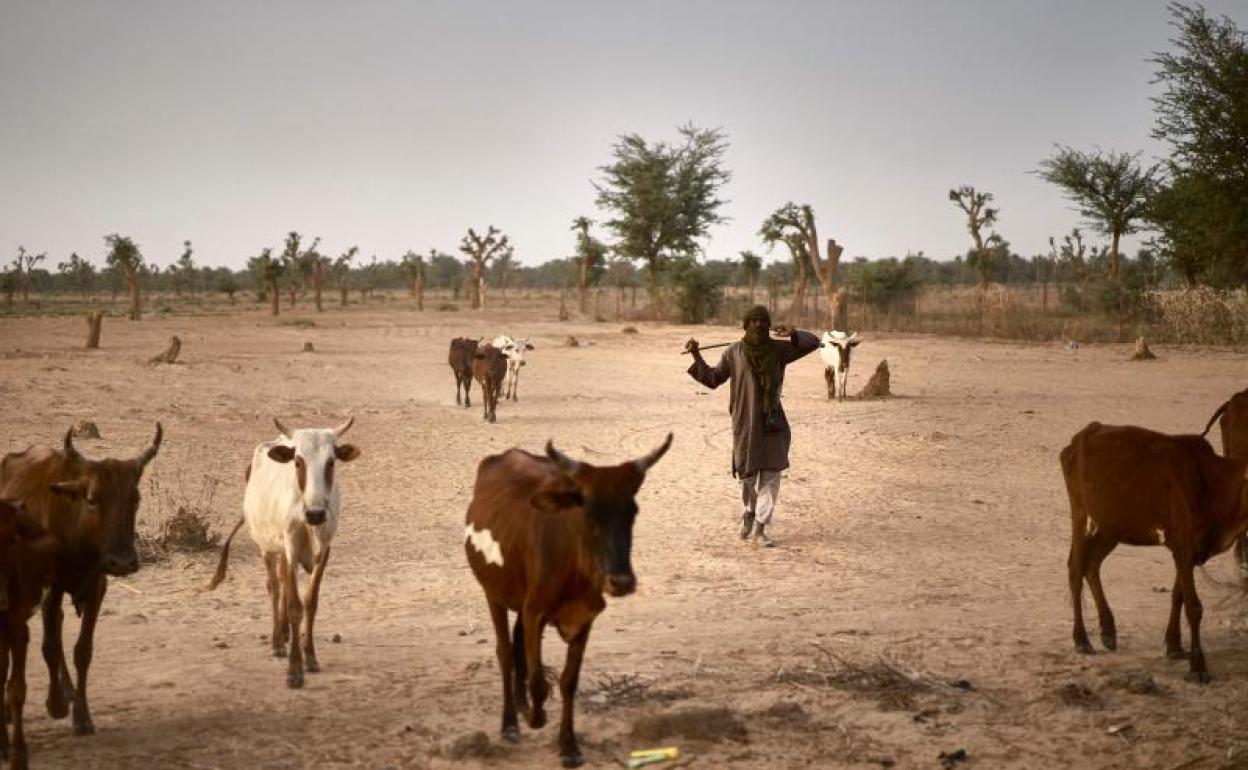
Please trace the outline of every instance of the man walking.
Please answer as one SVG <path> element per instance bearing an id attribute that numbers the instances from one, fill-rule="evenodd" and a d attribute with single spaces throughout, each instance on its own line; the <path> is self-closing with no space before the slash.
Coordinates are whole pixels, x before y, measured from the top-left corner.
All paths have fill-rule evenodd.
<path id="1" fill-rule="evenodd" d="M 764 306 L 754 306 L 743 318 L 744 338 L 728 346 L 715 367 L 708 365 L 701 355 L 696 339 L 689 339 L 684 348 L 695 358 L 688 370 L 691 378 L 712 389 L 730 380 L 729 408 L 733 427 L 732 471 L 740 484 L 743 509 L 740 536 L 745 541 L 752 533 L 756 543 L 768 547 L 775 545 L 765 530 L 771 521 L 779 489 L 782 471 L 787 468 L 791 433 L 780 399 L 786 366 L 817 349 L 820 343 L 817 335 L 779 325 L 773 333 L 788 339 L 773 339 L 769 313 Z"/>

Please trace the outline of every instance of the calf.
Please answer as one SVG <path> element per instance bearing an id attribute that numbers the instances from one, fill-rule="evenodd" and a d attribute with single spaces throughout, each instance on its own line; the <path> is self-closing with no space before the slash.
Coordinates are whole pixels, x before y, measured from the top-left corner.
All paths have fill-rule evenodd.
<path id="1" fill-rule="evenodd" d="M 1232 459 L 1248 460 L 1248 389 L 1235 394 L 1218 408 L 1210 419 L 1201 435 L 1205 436 L 1217 421 L 1221 434 L 1223 455 Z M 1239 567 L 1241 582 L 1248 583 L 1248 535 L 1241 534 L 1235 541 L 1234 558 Z"/>
<path id="2" fill-rule="evenodd" d="M 833 330 L 824 333 L 821 338 L 820 355 L 825 365 L 824 373 L 828 400 L 835 398 L 842 401 L 846 396 L 847 380 L 852 350 L 861 342 L 856 331 L 848 336 L 843 332 Z"/>
<path id="3" fill-rule="evenodd" d="M 496 422 L 496 410 L 498 399 L 507 370 L 508 360 L 501 350 L 490 345 L 486 345 L 477 349 L 473 359 L 472 370 L 473 375 L 481 387 L 484 405 L 483 419 L 492 423 Z"/>
<path id="4" fill-rule="evenodd" d="M 28 753 L 24 736 L 23 714 L 26 689 L 25 679 L 27 652 L 29 640 L 28 620 L 38 606 L 44 590 L 52 579 L 53 559 L 58 548 L 57 540 L 41 526 L 19 500 L 0 500 L 0 573 L 3 577 L 5 608 L 0 614 L 0 692 L 6 692 L 5 704 L 0 708 L 12 725 L 12 740 L 11 744 L 4 719 L 0 719 L 0 759 L 8 757 L 10 770 L 25 770 L 28 766 Z"/>
<path id="5" fill-rule="evenodd" d="M 642 458 L 615 466 L 598 467 L 570 459 L 547 442 L 545 457 L 514 449 L 481 461 L 465 525 L 465 549 L 470 567 L 485 593 L 496 635 L 496 653 L 503 684 L 502 737 L 509 741 L 518 741 L 517 707 L 526 714 L 530 728 L 540 728 L 547 722 L 543 704 L 549 694 L 541 659 L 541 641 L 545 625 L 554 625 L 568 646 L 566 662 L 559 680 L 562 711 L 558 744 L 563 767 L 578 767 L 583 761 L 573 728 L 573 705 L 580 669 L 592 623 L 605 606 L 603 593 L 620 598 L 635 591 L 636 579 L 631 566 L 632 531 L 638 509 L 635 498 L 647 472 L 672 445 L 670 432 L 662 445 Z M 517 612 L 514 628 L 508 633 L 508 611 Z"/>
<path id="6" fill-rule="evenodd" d="M 87 676 L 93 653 L 93 635 L 107 587 L 107 576 L 127 576 L 140 568 L 135 547 L 135 521 L 140 500 L 138 486 L 146 465 L 156 456 L 164 436 L 159 422 L 152 442 L 137 458 L 88 460 L 74 448 L 71 430 L 65 434 L 62 451 L 32 447 L 20 453 L 10 453 L 0 460 L 0 498 L 20 499 L 38 523 L 55 538 L 54 569 L 43 603 L 43 654 L 49 671 L 48 714 L 57 719 L 67 716 L 71 697 L 74 732 L 80 736 L 95 732 L 87 700 Z M 62 645 L 62 602 L 67 593 L 82 621 L 74 651 L 77 685 L 71 680 Z"/>
<path id="7" fill-rule="evenodd" d="M 353 417 L 334 430 L 308 429 L 291 431 L 275 418 L 280 437 L 256 445 L 245 475 L 244 514 L 224 544 L 216 572 L 208 587 L 211 591 L 226 577 L 230 541 L 244 522 L 261 553 L 267 577 L 266 584 L 272 612 L 271 646 L 274 657 L 287 657 L 286 645 L 289 640 L 287 687 L 298 689 L 304 684 L 304 672 L 319 672 L 313 633 L 319 601 L 319 592 L 341 510 L 340 484 L 335 483 L 335 461 L 349 462 L 359 457 L 360 451 L 351 444 L 338 444 L 338 439 L 353 425 Z M 299 592 L 298 571 L 300 567 L 312 576 L 301 600 Z M 306 629 L 301 643 L 301 622 L 306 616 Z"/>
<path id="8" fill-rule="evenodd" d="M 518 401 L 518 375 L 521 367 L 526 365 L 525 354 L 534 349 L 528 338 L 520 339 L 514 339 L 505 335 L 500 335 L 493 340 L 492 345 L 500 349 L 507 358 L 507 367 L 503 398 Z"/>
<path id="9" fill-rule="evenodd" d="M 480 340 L 458 337 L 451 340 L 448 356 L 448 362 L 453 371 L 456 381 L 456 401 L 457 405 L 461 404 L 460 390 L 463 391 L 462 405 L 467 408 L 471 406 L 470 401 L 470 394 L 473 372 L 473 359 Z"/>
<path id="10" fill-rule="evenodd" d="M 1222 459 L 1200 435 L 1168 435 L 1130 426 L 1109 426 L 1093 422 L 1076 434 L 1059 455 L 1071 506 L 1072 532 L 1068 576 L 1074 616 L 1073 639 L 1077 652 L 1090 654 L 1092 650 L 1083 621 L 1081 596 L 1083 583 L 1086 579 L 1098 609 L 1102 643 L 1109 650 L 1116 649 L 1116 625 L 1101 584 L 1100 565 L 1119 543 L 1144 546 L 1163 545 L 1170 550 L 1177 569 L 1171 597 L 1171 612 L 1165 636 L 1166 653 L 1173 658 L 1184 658 L 1179 623 L 1180 610 L 1185 607 L 1191 636 L 1189 681 L 1204 683 L 1210 680 L 1200 640 L 1202 606 L 1196 592 L 1193 568 L 1226 549 L 1248 526 L 1248 460 Z"/>

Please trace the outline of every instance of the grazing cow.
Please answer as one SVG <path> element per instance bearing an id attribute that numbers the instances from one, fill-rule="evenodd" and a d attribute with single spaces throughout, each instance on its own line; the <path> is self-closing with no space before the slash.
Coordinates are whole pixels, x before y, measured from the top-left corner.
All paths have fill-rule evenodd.
<path id="1" fill-rule="evenodd" d="M 483 419 L 492 423 L 496 422 L 496 407 L 504 379 L 507 374 L 508 360 L 501 350 L 491 345 L 485 345 L 477 349 L 474 355 L 472 370 L 473 376 L 481 386 L 484 405 Z"/>
<path id="2" fill-rule="evenodd" d="M 518 401 L 518 375 L 521 367 L 526 366 L 525 353 L 534 349 L 528 338 L 520 339 L 514 339 L 505 335 L 500 335 L 493 340 L 492 345 L 500 349 L 507 358 L 507 368 L 503 398 Z"/>
<path id="3" fill-rule="evenodd" d="M 824 376 L 827 387 L 827 399 L 843 400 L 846 396 L 847 380 L 852 350 L 861 342 L 857 332 L 847 335 L 844 332 L 834 330 L 823 333 L 821 340 L 820 355 L 825 364 Z"/>
<path id="4" fill-rule="evenodd" d="M 541 641 L 545 625 L 554 625 L 568 646 L 566 662 L 559 681 L 563 709 L 558 742 L 563 767 L 577 767 L 583 762 L 573 727 L 573 704 L 581 665 L 592 622 L 605 607 L 603 593 L 620 598 L 635 591 L 636 581 L 630 562 L 633 526 L 637 512 L 635 497 L 648 471 L 672 445 L 670 432 L 662 445 L 642 458 L 615 466 L 598 467 L 570 459 L 547 442 L 545 457 L 514 449 L 481 460 L 466 520 L 465 545 L 469 565 L 485 592 L 496 636 L 496 651 L 503 684 L 502 737 L 509 741 L 518 741 L 517 707 L 526 714 L 529 727 L 540 728 L 547 722 L 543 706 L 548 694 L 541 658 Z M 509 635 L 507 611 L 517 612 L 514 630 Z"/>
<path id="5" fill-rule="evenodd" d="M 460 390 L 463 391 L 462 405 L 466 408 L 471 406 L 470 399 L 470 393 L 473 371 L 473 358 L 479 344 L 479 340 L 458 337 L 451 340 L 448 356 L 448 362 L 453 371 L 456 381 L 456 401 L 457 405 L 461 404 Z"/>
<path id="6" fill-rule="evenodd" d="M 1218 408 L 1210 419 L 1201 435 L 1205 436 L 1217 421 L 1220 428 L 1224 456 L 1235 459 L 1248 460 L 1248 389 L 1235 394 Z M 1248 535 L 1241 534 L 1236 540 L 1234 550 L 1235 560 L 1239 567 L 1241 581 L 1248 583 Z"/>
<path id="7" fill-rule="evenodd" d="M 135 547 L 135 521 L 140 499 L 138 486 L 146 465 L 156 456 L 162 441 L 162 427 L 158 421 L 154 440 L 139 456 L 126 460 L 88 460 L 73 447 L 72 430 L 66 433 L 61 451 L 32 447 L 20 453 L 9 453 L 0 462 L 0 498 L 20 499 L 42 527 L 57 540 L 52 580 L 43 602 L 43 654 L 49 671 L 48 714 L 55 719 L 64 718 L 69 712 L 68 700 L 72 697 L 72 717 L 74 733 L 82 736 L 94 732 L 87 699 L 87 677 L 93 653 L 93 635 L 107 587 L 107 576 L 127 576 L 140 568 Z M 71 680 L 62 645 L 62 601 L 67 593 L 82 621 L 74 652 L 77 686 Z"/>
<path id="8" fill-rule="evenodd" d="M 1248 528 L 1248 461 L 1219 457 L 1205 439 L 1194 435 L 1169 435 L 1129 426 L 1109 426 L 1093 422 L 1076 434 L 1059 455 L 1071 506 L 1072 534 L 1068 574 L 1074 617 L 1073 638 L 1077 652 L 1092 653 L 1083 619 L 1081 598 L 1083 581 L 1087 581 L 1098 610 L 1102 642 L 1108 650 L 1116 649 L 1116 625 L 1101 584 L 1100 564 L 1119 543 L 1144 546 L 1163 545 L 1171 551 L 1176 570 L 1165 642 L 1168 657 L 1184 658 L 1179 623 L 1180 609 L 1185 607 L 1190 630 L 1189 681 L 1204 683 L 1210 680 L 1200 640 L 1202 606 L 1196 592 L 1193 568 L 1230 547 L 1236 536 Z"/>
<path id="9" fill-rule="evenodd" d="M 28 620 L 38 606 L 44 590 L 51 580 L 58 543 L 25 508 L 20 500 L 0 500 L 0 571 L 4 585 L 4 609 L 0 611 L 0 692 L 7 692 L 6 704 L 0 708 L 12 723 L 12 740 L 10 744 L 4 718 L 0 720 L 0 759 L 8 757 L 10 770 L 25 770 L 28 766 L 28 753 L 24 736 L 23 714 L 26 691 L 25 675 L 29 639 Z"/>
<path id="10" fill-rule="evenodd" d="M 208 587 L 211 591 L 226 577 L 230 541 L 244 522 L 262 554 L 272 614 L 271 646 L 274 657 L 286 657 L 289 640 L 287 687 L 298 688 L 304 684 L 304 672 L 319 672 L 313 634 L 320 588 L 341 511 L 340 485 L 335 482 L 335 461 L 349 462 L 359 457 L 360 451 L 352 444 L 338 444 L 338 439 L 353 425 L 353 417 L 336 429 L 305 429 L 290 431 L 275 417 L 274 422 L 281 436 L 257 445 L 245 475 L 244 514 L 224 544 L 217 569 Z M 302 600 L 299 593 L 298 571 L 300 567 L 312 576 Z M 306 615 L 306 630 L 301 641 L 301 621 Z"/>

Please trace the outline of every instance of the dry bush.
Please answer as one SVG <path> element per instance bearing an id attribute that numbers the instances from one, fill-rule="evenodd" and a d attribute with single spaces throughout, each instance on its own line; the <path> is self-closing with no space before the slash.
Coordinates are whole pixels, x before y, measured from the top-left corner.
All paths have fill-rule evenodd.
<path id="1" fill-rule="evenodd" d="M 1158 315 L 1159 336 L 1171 342 L 1206 344 L 1238 344 L 1248 341 L 1248 294 L 1244 290 L 1222 291 L 1203 286 L 1179 291 L 1151 291 L 1145 296 Z"/>
<path id="2" fill-rule="evenodd" d="M 775 681 L 806 686 L 825 686 L 865 696 L 875 700 L 885 710 L 907 710 L 914 708 L 914 698 L 919 695 L 940 693 L 951 694 L 967 689 L 969 685 L 953 684 L 920 672 L 894 659 L 882 656 L 875 661 L 867 663 L 850 661 L 820 645 L 814 645 L 824 658 L 822 662 L 791 670 L 782 670 L 775 675 Z"/>
<path id="3" fill-rule="evenodd" d="M 155 475 L 149 479 L 150 499 L 155 502 L 157 524 L 154 530 L 142 529 L 136 533 L 136 543 L 141 561 L 150 563 L 164 560 L 177 551 L 195 553 L 216 548 L 221 536 L 210 531 L 212 503 L 221 480 L 205 474 L 197 491 L 188 493 L 179 473 L 176 489 L 164 487 Z"/>

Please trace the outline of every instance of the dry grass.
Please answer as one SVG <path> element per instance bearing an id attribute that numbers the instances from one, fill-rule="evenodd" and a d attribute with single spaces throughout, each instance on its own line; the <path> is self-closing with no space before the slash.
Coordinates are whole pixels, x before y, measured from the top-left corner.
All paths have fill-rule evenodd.
<path id="1" fill-rule="evenodd" d="M 175 552 L 197 553 L 215 548 L 220 540 L 220 535 L 210 530 L 212 504 L 220 479 L 207 475 L 203 476 L 199 489 L 192 493 L 188 492 L 179 473 L 176 489 L 163 486 L 155 475 L 149 480 L 150 498 L 155 502 L 158 522 L 154 530 L 140 529 L 136 534 L 136 543 L 141 561 L 151 563 L 166 560 Z"/>

